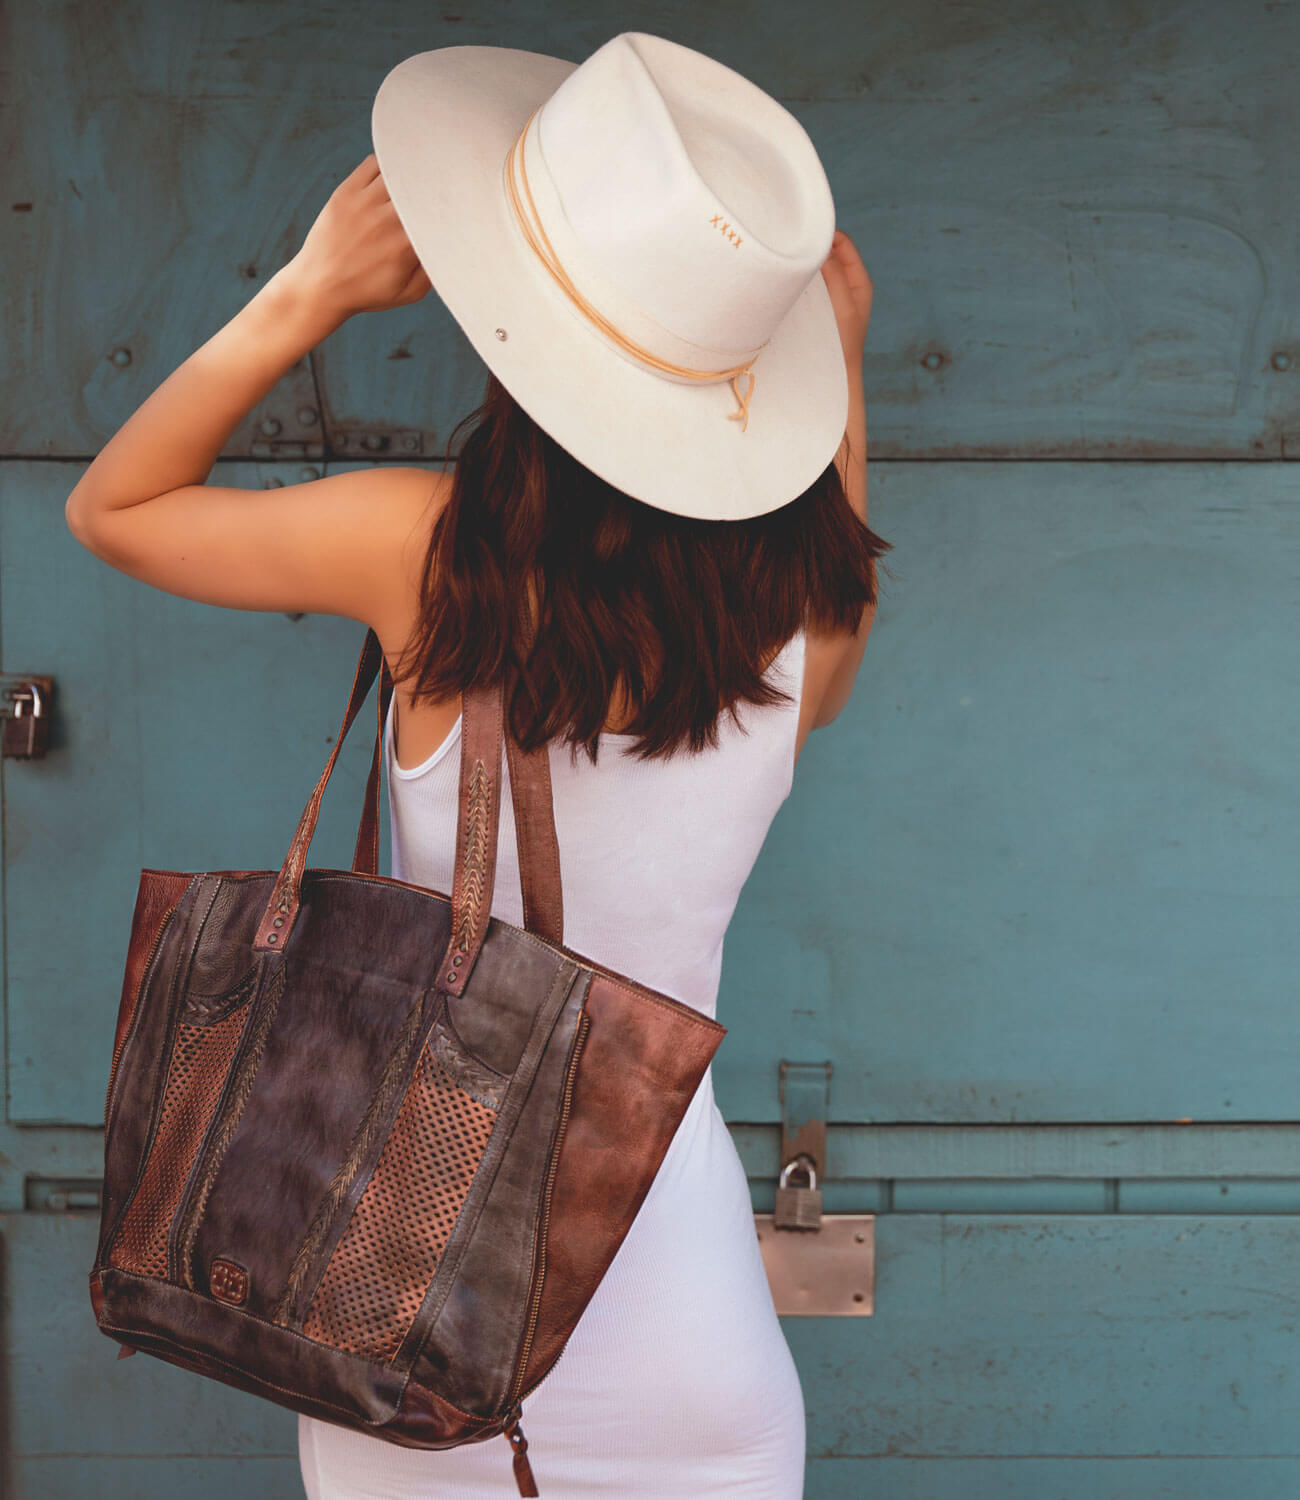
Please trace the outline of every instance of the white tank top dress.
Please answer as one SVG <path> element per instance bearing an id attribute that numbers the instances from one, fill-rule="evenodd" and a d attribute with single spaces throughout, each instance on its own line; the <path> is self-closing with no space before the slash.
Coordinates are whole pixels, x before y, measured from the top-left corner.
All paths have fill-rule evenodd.
<path id="1" fill-rule="evenodd" d="M 632 1226 L 549 1375 L 523 1404 L 522 1425 L 543 1500 L 801 1500 L 806 1430 L 802 1388 L 766 1279 L 745 1172 L 715 1097 L 710 1063 Z M 774 817 L 791 789 L 805 646 L 801 629 L 770 664 L 767 677 L 795 697 L 791 704 L 739 706 L 743 728 L 723 714 L 718 747 L 644 763 L 625 752 L 635 737 L 603 733 L 598 765 L 553 741 L 550 762 L 567 946 L 715 1017 L 725 931 Z M 308 1500 L 517 1500 L 509 1442 L 502 1436 L 440 1452 L 405 1449 L 358 1431 L 300 1415 L 298 1452 Z M 385 738 L 394 876 L 449 893 L 457 828 L 460 723 L 422 765 L 403 770 L 394 761 L 391 708 Z M 524 925 L 508 774 L 504 769 L 493 916 Z"/>

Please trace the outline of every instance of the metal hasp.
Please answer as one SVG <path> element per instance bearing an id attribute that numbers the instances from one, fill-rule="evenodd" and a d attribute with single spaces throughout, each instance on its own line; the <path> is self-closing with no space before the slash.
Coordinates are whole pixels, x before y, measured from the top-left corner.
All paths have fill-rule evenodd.
<path id="1" fill-rule="evenodd" d="M 2 752 L 5 759 L 40 759 L 45 756 L 49 743 L 50 709 L 53 696 L 53 679 L 47 676 L 31 675 L 23 676 L 0 674 L 0 723 L 3 729 Z"/>
<path id="2" fill-rule="evenodd" d="M 874 1312 L 874 1215 L 823 1214 L 820 1181 L 826 1171 L 826 1133 L 831 1062 L 799 1063 L 780 1061 L 779 1088 L 782 1113 L 781 1169 L 774 1214 L 754 1214 L 755 1226 L 777 1316 L 867 1316 Z M 806 1185 L 791 1185 L 795 1173 L 806 1178 Z"/>
<path id="3" fill-rule="evenodd" d="M 829 1104 L 829 1091 L 832 1066 L 829 1061 L 812 1063 L 790 1062 L 782 1059 L 779 1064 L 779 1082 L 778 1089 L 782 1123 L 781 1160 L 783 1168 L 800 1155 L 811 1158 L 812 1170 L 823 1179 L 827 1174 L 826 1147 L 826 1126 Z"/>

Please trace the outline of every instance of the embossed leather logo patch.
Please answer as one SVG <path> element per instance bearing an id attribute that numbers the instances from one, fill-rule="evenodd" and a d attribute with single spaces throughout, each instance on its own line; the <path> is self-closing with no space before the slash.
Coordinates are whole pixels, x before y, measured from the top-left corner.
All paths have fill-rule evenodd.
<path id="1" fill-rule="evenodd" d="M 215 1259 L 211 1265 L 209 1279 L 210 1290 L 214 1297 L 228 1303 L 238 1305 L 245 1302 L 248 1290 L 248 1272 L 242 1267 L 225 1259 Z"/>

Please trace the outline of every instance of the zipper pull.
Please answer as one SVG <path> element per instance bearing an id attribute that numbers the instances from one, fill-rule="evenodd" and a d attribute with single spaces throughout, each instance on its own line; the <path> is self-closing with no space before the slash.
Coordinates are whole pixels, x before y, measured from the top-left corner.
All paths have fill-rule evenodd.
<path id="1" fill-rule="evenodd" d="M 520 1425 L 520 1409 L 516 1407 L 513 1415 L 503 1430 L 513 1449 L 513 1470 L 520 1497 L 540 1497 L 527 1455 L 528 1444 Z"/>

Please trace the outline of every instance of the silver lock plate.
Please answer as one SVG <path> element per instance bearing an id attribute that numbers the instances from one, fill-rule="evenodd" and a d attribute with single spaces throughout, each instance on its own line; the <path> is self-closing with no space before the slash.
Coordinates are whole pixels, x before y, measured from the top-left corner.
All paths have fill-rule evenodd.
<path id="1" fill-rule="evenodd" d="M 772 1214 L 754 1214 L 754 1222 L 776 1311 L 779 1316 L 871 1316 L 874 1310 L 874 1215 L 824 1214 L 816 1232 L 794 1233 L 774 1227 Z"/>

